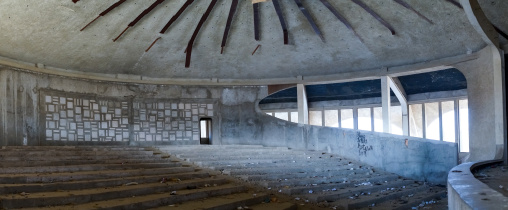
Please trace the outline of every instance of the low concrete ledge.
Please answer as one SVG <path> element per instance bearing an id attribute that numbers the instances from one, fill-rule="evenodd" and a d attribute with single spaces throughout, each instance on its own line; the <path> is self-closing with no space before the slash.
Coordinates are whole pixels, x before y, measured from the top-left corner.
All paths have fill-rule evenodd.
<path id="1" fill-rule="evenodd" d="M 508 209 L 508 197 L 503 196 L 503 195 L 475 178 L 471 171 L 481 166 L 493 164 L 501 162 L 500 160 L 492 160 L 494 161 L 474 162 L 465 163 L 455 167 L 449 172 L 447 185 L 448 191 L 448 205 L 450 210 L 461 209 Z"/>

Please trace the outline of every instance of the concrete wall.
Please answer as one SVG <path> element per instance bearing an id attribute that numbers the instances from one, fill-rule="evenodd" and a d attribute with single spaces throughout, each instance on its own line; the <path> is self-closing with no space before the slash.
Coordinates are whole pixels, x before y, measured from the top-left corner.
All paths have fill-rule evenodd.
<path id="1" fill-rule="evenodd" d="M 367 163 L 382 169 L 415 179 L 441 183 L 445 183 L 446 173 L 449 169 L 457 164 L 457 144 L 411 138 L 387 134 L 295 124 L 266 115 L 259 108 L 257 104 L 267 93 L 267 88 L 262 86 L 207 87 L 164 85 L 148 85 L 113 83 L 82 80 L 32 73 L 0 67 L 0 145 L 52 145 L 97 144 L 151 145 L 158 144 L 198 144 L 196 125 L 198 119 L 202 117 L 212 117 L 213 129 L 212 144 L 259 144 L 267 146 L 280 146 L 329 152 Z"/>
<path id="2" fill-rule="evenodd" d="M 419 180 L 442 184 L 446 183 L 446 177 L 449 170 L 457 164 L 457 144 L 396 135 L 354 130 L 296 124 L 269 116 L 249 104 L 244 104 L 239 106 L 225 106 L 222 110 L 232 110 L 223 113 L 222 142 L 226 144 L 240 144 L 244 143 L 286 147 L 297 149 L 304 149 L 328 152 L 338 154 L 344 157 L 361 161 L 387 171 L 393 172 L 404 176 Z"/>
<path id="3" fill-rule="evenodd" d="M 213 134 L 212 139 L 220 140 L 220 119 L 217 114 L 220 110 L 219 102 L 223 94 L 224 89 L 220 87 L 205 87 L 166 85 L 145 85 L 90 81 L 25 72 L 20 69 L 14 70 L 4 67 L 0 67 L 0 133 L 0 145 L 57 145 L 80 144 L 128 144 L 132 145 L 155 144 L 199 144 L 199 130 L 198 121 L 202 118 L 212 118 Z"/>

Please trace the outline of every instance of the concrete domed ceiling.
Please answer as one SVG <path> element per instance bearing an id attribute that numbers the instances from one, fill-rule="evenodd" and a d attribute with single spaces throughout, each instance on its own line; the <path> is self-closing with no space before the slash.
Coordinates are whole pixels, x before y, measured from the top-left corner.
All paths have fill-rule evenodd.
<path id="1" fill-rule="evenodd" d="M 24 62 L 39 63 L 52 67 L 89 73 L 128 74 L 157 78 L 202 79 L 260 79 L 289 78 L 301 76 L 336 74 L 392 66 L 404 65 L 474 52 L 484 47 L 485 43 L 470 24 L 463 10 L 447 0 L 403 0 L 411 7 L 432 21 L 431 23 L 413 11 L 392 0 L 360 0 L 393 27 L 395 35 L 364 9 L 350 0 L 327 0 L 351 25 L 363 42 L 336 17 L 320 0 L 301 0 L 324 37 L 324 42 L 316 34 L 294 0 L 279 0 L 289 35 L 289 44 L 284 46 L 283 31 L 272 1 L 260 3 L 259 13 L 260 41 L 254 39 L 253 6 L 250 0 L 240 0 L 229 33 L 226 47 L 221 55 L 221 44 L 232 0 L 219 0 L 204 23 L 194 42 L 190 67 L 185 69 L 186 51 L 188 42 L 211 1 L 196 0 L 189 6 L 164 34 L 158 33 L 187 1 L 185 0 L 164 0 L 114 42 L 112 41 L 136 18 L 157 0 L 128 0 L 80 31 L 86 25 L 119 0 L 90 1 L 52 0 L 39 1 L 1 0 L 0 5 L 0 26 L 2 33 L 0 37 L 0 56 Z M 497 0 L 481 3 L 493 14 L 500 10 L 507 11 L 508 1 Z M 507 21 L 500 21 L 498 17 L 499 26 L 504 30 L 508 29 Z M 149 50 L 145 51 L 157 37 L 161 37 Z M 506 16 L 506 12 L 492 16 Z"/>

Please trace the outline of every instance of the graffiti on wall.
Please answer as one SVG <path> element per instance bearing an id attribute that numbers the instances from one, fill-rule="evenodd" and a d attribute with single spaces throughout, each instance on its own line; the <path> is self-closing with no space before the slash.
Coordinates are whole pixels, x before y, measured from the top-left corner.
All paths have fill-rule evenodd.
<path id="1" fill-rule="evenodd" d="M 358 146 L 359 156 L 367 156 L 367 152 L 373 149 L 372 145 L 368 145 L 368 141 L 365 136 L 366 135 L 363 135 L 359 132 L 357 132 L 357 142 Z"/>

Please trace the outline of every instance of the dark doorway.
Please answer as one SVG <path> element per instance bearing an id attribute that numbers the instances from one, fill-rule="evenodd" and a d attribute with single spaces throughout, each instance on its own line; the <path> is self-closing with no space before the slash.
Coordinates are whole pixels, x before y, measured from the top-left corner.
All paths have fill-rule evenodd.
<path id="1" fill-rule="evenodd" d="M 212 134 L 212 120 L 208 118 L 204 118 L 200 120 L 200 144 L 211 144 Z"/>

